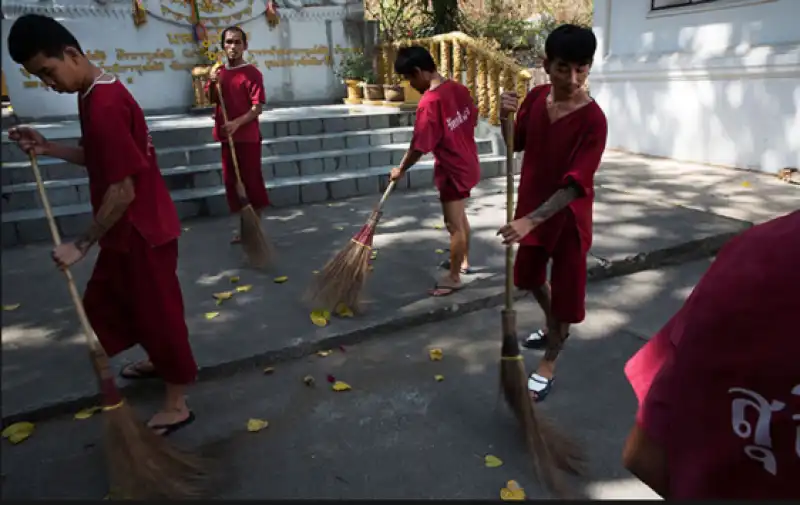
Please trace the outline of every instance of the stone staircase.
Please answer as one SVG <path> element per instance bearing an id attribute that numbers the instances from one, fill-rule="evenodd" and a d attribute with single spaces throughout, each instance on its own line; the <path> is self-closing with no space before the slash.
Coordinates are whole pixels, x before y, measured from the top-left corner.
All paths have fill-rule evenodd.
<path id="1" fill-rule="evenodd" d="M 271 200 L 275 206 L 290 206 L 379 193 L 386 188 L 388 171 L 401 161 L 412 135 L 414 113 L 384 107 L 330 105 L 326 106 L 276 109 L 263 113 L 260 124 L 262 135 L 262 169 Z M 211 138 L 211 117 L 185 115 L 148 118 L 161 169 L 182 219 L 228 215 L 222 182 L 219 145 Z M 49 240 L 49 233 L 27 157 L 9 141 L 4 130 L 2 148 L 2 247 Z M 66 237 L 76 236 L 87 228 L 91 220 L 88 183 L 84 169 L 52 158 L 42 158 L 39 165 L 61 233 Z M 483 178 L 501 175 L 505 159 L 496 129 L 482 123 L 476 132 Z M 79 128 L 76 121 L 35 125 L 48 139 L 77 144 Z M 432 183 L 433 160 L 427 155 L 409 173 L 398 189 L 429 187 Z"/>

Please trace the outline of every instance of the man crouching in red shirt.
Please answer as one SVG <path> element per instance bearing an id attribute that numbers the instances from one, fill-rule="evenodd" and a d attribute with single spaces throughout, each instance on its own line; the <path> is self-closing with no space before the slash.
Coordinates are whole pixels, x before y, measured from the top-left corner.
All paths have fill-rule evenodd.
<path id="1" fill-rule="evenodd" d="M 800 333 L 797 314 L 800 307 L 800 210 L 748 229 L 725 245 L 682 307 L 658 333 L 626 363 L 625 372 L 640 404 L 623 453 L 623 465 L 666 500 L 800 500 Z"/>
<path id="2" fill-rule="evenodd" d="M 607 125 L 604 113 L 583 88 L 588 75 L 597 43 L 592 30 L 572 25 L 562 25 L 553 31 L 546 40 L 544 67 L 552 83 L 536 87 L 529 92 L 519 107 L 514 133 L 514 151 L 524 151 L 515 220 L 500 229 L 505 243 L 519 243 L 514 269 L 515 285 L 521 289 L 531 291 L 545 314 L 547 329 L 532 333 L 523 345 L 530 348 L 545 346 L 546 352 L 537 369 L 529 378 L 528 386 L 534 401 L 544 400 L 554 383 L 555 362 L 569 333 L 569 326 L 582 321 L 585 316 L 586 258 L 592 242 L 592 211 L 594 196 L 594 175 L 599 166 L 606 142 Z M 502 95 L 501 116 L 505 118 L 517 109 L 518 99 L 515 93 L 507 92 Z M 553 261 L 551 273 L 552 292 L 546 277 L 549 259 Z"/>
<path id="3" fill-rule="evenodd" d="M 411 144 L 400 165 L 391 171 L 391 180 L 399 180 L 425 153 L 434 152 L 434 182 L 439 191 L 446 226 L 450 235 L 450 254 L 449 273 L 439 280 L 430 294 L 434 296 L 447 296 L 462 288 L 461 274 L 469 272 L 468 258 L 470 227 L 465 210 L 465 203 L 472 189 L 480 181 L 480 167 L 474 132 L 478 119 L 478 113 L 468 89 L 459 83 L 446 79 L 438 73 L 435 63 L 430 53 L 421 46 L 403 47 L 398 51 L 394 66 L 396 73 L 407 79 L 412 87 L 423 94 L 418 106 Z"/>
<path id="4" fill-rule="evenodd" d="M 221 35 L 222 45 L 228 61 L 226 65 L 210 72 L 207 91 L 212 102 L 217 104 L 215 114 L 214 139 L 221 142 L 223 177 L 226 190 L 226 196 L 230 210 L 234 214 L 240 212 L 241 204 L 237 191 L 237 183 L 232 154 L 228 141 L 228 136 L 232 136 L 241 179 L 248 201 L 259 215 L 263 209 L 270 204 L 262 172 L 261 157 L 261 134 L 258 120 L 266 100 L 262 74 L 256 67 L 244 60 L 244 51 L 248 48 L 246 34 L 240 27 L 235 26 L 224 29 Z M 227 124 L 218 101 L 216 85 L 218 81 L 220 85 L 228 119 Z M 236 235 L 230 243 L 240 243 L 240 236 Z"/>
<path id="5" fill-rule="evenodd" d="M 148 424 L 156 433 L 165 435 L 192 422 L 195 418 L 185 402 L 185 386 L 196 379 L 197 368 L 189 343 L 181 290 L 177 274 L 179 223 L 178 215 L 161 174 L 143 112 L 126 88 L 114 76 L 106 74 L 87 59 L 75 37 L 63 26 L 50 17 L 31 14 L 19 17 L 10 30 L 7 46 L 12 59 L 55 91 L 61 93 L 77 93 L 82 136 L 79 148 L 49 142 L 35 129 L 22 127 L 11 129 L 9 136 L 23 151 L 62 159 L 73 164 L 86 166 L 94 221 L 87 231 L 73 243 L 65 243 L 55 248 L 52 255 L 59 268 L 67 268 L 81 260 L 96 242 L 101 248 L 84 296 L 84 306 L 91 324 L 107 354 L 113 356 L 140 343 L 147 353 L 150 360 L 129 365 L 122 370 L 122 376 L 131 379 L 159 377 L 166 383 L 166 399 L 163 409 L 152 417 Z"/>

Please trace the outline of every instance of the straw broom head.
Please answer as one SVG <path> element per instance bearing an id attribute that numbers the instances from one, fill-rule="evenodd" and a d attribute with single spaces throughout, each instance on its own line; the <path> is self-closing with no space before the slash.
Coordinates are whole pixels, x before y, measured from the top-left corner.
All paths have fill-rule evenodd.
<path id="1" fill-rule="evenodd" d="M 250 203 L 241 207 L 240 216 L 241 244 L 249 263 L 253 268 L 260 269 L 268 267 L 272 262 L 274 258 L 274 252 L 270 244 L 267 240 L 258 215 Z"/>

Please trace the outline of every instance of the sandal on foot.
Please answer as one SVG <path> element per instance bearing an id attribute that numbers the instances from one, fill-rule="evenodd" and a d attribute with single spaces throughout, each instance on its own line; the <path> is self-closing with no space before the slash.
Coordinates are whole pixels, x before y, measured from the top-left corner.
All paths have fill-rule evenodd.
<path id="1" fill-rule="evenodd" d="M 165 424 L 149 426 L 151 430 L 153 430 L 157 434 L 163 437 L 165 437 L 184 427 L 185 427 L 192 423 L 195 419 L 194 413 L 190 410 L 189 415 L 186 419 L 175 423 L 169 424 Z"/>
<path id="2" fill-rule="evenodd" d="M 454 285 L 447 282 L 438 281 L 433 289 L 429 290 L 429 295 L 435 297 L 443 297 L 451 295 L 456 292 L 463 288 L 463 284 L 458 285 Z"/>
<path id="3" fill-rule="evenodd" d="M 528 349 L 533 349 L 537 350 L 545 348 L 547 343 L 547 335 L 545 331 L 541 329 L 539 329 L 532 333 L 522 342 L 522 346 Z"/>
<path id="4" fill-rule="evenodd" d="M 461 267 L 460 272 L 463 275 L 469 275 L 474 273 L 473 267 L 469 266 L 466 268 Z M 446 260 L 439 264 L 439 268 L 450 271 L 450 260 Z"/>
<path id="5" fill-rule="evenodd" d="M 549 379 L 534 372 L 529 376 L 528 385 L 529 392 L 533 395 L 534 402 L 540 402 L 544 400 L 551 391 L 555 377 Z"/>
<path id="6" fill-rule="evenodd" d="M 129 380 L 137 380 L 156 379 L 160 377 L 151 363 L 150 366 L 146 366 L 148 362 L 142 361 L 139 362 L 131 363 L 122 368 L 119 373 L 120 377 Z"/>

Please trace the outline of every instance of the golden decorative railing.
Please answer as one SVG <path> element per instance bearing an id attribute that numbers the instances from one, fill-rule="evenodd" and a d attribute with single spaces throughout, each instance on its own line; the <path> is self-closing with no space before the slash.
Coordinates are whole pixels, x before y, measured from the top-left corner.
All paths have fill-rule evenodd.
<path id="1" fill-rule="evenodd" d="M 396 52 L 399 48 L 414 45 L 426 46 L 431 53 L 441 74 L 467 86 L 476 102 L 480 116 L 486 119 L 493 125 L 499 125 L 500 90 L 515 90 L 521 99 L 526 95 L 534 75 L 511 59 L 495 50 L 486 47 L 480 42 L 458 31 L 426 38 L 385 43 L 378 47 L 378 76 L 381 84 L 396 84 L 400 81 L 393 69 Z"/>

